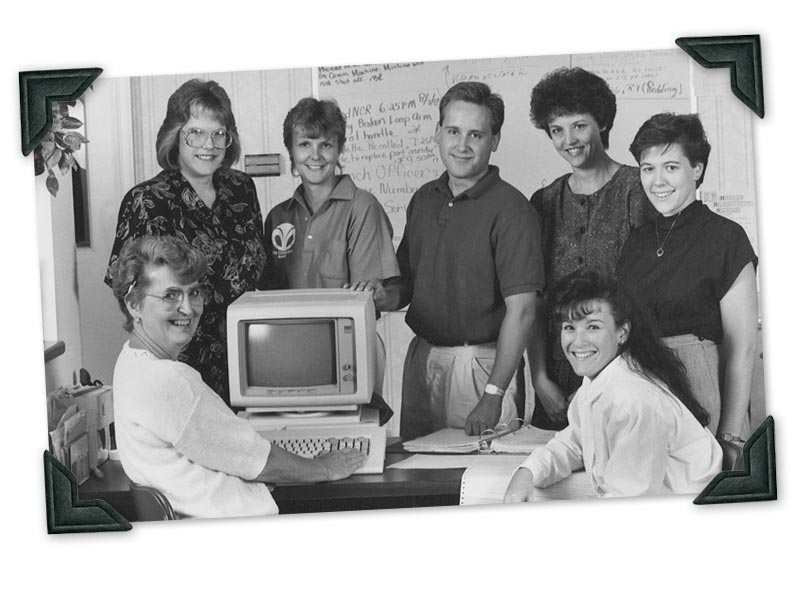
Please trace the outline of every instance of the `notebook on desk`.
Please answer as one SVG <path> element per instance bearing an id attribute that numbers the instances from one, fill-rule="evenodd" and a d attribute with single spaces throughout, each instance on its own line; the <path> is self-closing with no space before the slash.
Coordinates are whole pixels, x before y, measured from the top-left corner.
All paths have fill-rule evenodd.
<path id="1" fill-rule="evenodd" d="M 417 438 L 403 443 L 403 449 L 409 452 L 422 453 L 465 454 L 478 451 L 480 444 L 480 436 L 468 436 L 463 429 L 456 429 L 450 428 L 440 430 L 428 435 Z"/>

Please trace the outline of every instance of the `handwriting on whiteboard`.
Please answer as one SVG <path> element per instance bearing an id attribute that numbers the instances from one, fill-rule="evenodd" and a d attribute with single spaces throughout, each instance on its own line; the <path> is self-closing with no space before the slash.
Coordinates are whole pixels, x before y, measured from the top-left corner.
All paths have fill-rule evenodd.
<path id="1" fill-rule="evenodd" d="M 680 49 L 672 50 L 640 52 L 627 52 L 574 55 L 573 64 L 593 72 L 606 80 L 618 99 L 641 99 L 645 98 L 664 99 L 685 98 L 690 94 L 688 57 Z"/>

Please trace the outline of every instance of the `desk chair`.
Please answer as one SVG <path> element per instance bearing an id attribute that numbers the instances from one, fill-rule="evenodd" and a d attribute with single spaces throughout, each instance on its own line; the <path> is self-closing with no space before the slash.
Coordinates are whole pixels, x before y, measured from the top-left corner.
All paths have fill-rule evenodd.
<path id="1" fill-rule="evenodd" d="M 130 482 L 130 488 L 134 504 L 139 520 L 145 521 L 176 520 L 180 518 L 175 512 L 166 496 L 159 489 Z"/>

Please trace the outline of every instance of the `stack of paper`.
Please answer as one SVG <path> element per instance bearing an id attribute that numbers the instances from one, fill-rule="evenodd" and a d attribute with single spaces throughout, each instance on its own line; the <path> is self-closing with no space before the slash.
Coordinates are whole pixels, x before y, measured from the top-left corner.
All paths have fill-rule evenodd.
<path id="1" fill-rule="evenodd" d="M 498 504 L 503 502 L 504 496 L 510 480 L 517 467 L 525 460 L 525 456 L 503 455 L 493 455 L 502 462 L 494 464 L 476 464 L 468 467 L 462 475 L 460 494 L 460 505 Z"/>
<path id="2" fill-rule="evenodd" d="M 566 499 L 587 499 L 596 498 L 591 479 L 586 471 L 576 471 L 566 478 L 548 487 L 542 488 L 535 488 L 534 493 L 534 501 L 542 501 Z"/>

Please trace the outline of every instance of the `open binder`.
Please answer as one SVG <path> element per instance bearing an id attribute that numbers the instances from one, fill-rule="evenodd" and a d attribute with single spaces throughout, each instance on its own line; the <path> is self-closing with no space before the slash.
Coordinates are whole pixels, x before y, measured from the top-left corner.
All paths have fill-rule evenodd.
<path id="1" fill-rule="evenodd" d="M 554 436 L 556 432 L 544 430 L 528 425 L 520 428 L 509 426 L 502 427 L 480 436 L 468 436 L 463 429 L 443 429 L 428 435 L 403 443 L 403 447 L 407 452 L 424 453 L 463 454 L 477 452 L 519 454 L 530 454 L 535 447 L 544 445 Z"/>

